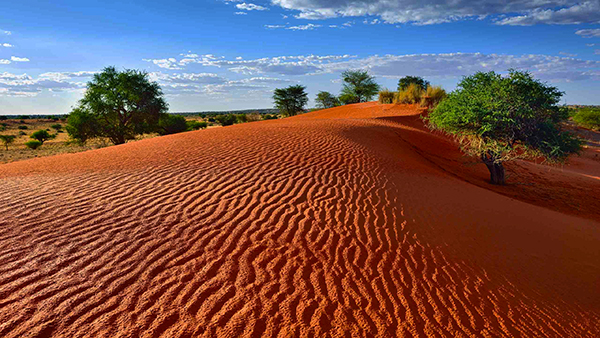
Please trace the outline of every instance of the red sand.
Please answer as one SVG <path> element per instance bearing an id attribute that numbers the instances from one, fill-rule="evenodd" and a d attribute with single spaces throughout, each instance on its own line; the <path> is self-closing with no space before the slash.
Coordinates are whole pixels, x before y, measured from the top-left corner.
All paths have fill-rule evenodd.
<path id="1" fill-rule="evenodd" d="M 258 122 L 162 137 L 76 154 L 69 154 L 0 165 L 0 337 L 140 337 L 332 336 L 339 337 L 447 336 L 452 337 L 596 337 L 600 335 L 600 221 L 598 162 L 591 156 L 573 160 L 574 166 L 555 169 L 524 162 L 512 165 L 509 187 L 490 187 L 485 167 L 461 156 L 453 143 L 424 129 L 416 108 L 368 103 L 321 111 L 283 120 Z"/>

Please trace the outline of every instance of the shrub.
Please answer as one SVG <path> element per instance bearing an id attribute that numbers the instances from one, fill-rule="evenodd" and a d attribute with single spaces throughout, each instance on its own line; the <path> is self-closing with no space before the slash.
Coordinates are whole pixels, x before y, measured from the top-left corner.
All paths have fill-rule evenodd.
<path id="1" fill-rule="evenodd" d="M 266 120 L 278 119 L 278 116 L 275 114 L 267 114 L 265 115 L 264 115 L 263 119 Z"/>
<path id="2" fill-rule="evenodd" d="M 187 124 L 188 130 L 196 130 L 203 129 L 207 128 L 208 124 L 207 122 L 201 121 L 203 122 L 197 121 L 187 121 Z"/>
<path id="3" fill-rule="evenodd" d="M 533 78 L 530 73 L 511 70 L 508 76 L 504 77 L 494 72 L 479 72 L 472 76 L 466 77 L 458 84 L 457 88 L 430 113 L 426 119 L 432 129 L 439 129 L 455 136 L 465 153 L 479 158 L 489 169 L 491 184 L 505 184 L 505 178 L 503 162 L 521 158 L 538 158 L 543 157 L 550 161 L 561 162 L 571 154 L 579 152 L 583 142 L 571 133 L 563 131 L 560 123 L 568 118 L 568 111 L 558 105 L 563 94 L 557 88 L 549 86 Z"/>
<path id="4" fill-rule="evenodd" d="M 398 91 L 403 91 L 407 89 L 410 84 L 414 84 L 418 86 L 421 90 L 425 90 L 430 86 L 429 82 L 420 77 L 416 76 L 405 76 L 399 80 L 398 87 Z"/>
<path id="5" fill-rule="evenodd" d="M 232 114 L 224 114 L 216 117 L 216 121 L 223 126 L 227 126 L 232 125 L 237 121 L 236 115 Z"/>
<path id="6" fill-rule="evenodd" d="M 573 116 L 573 120 L 579 125 L 591 129 L 596 130 L 600 130 L 600 108 L 585 108 L 577 111 L 577 113 Z"/>
<path id="7" fill-rule="evenodd" d="M 421 102 L 421 106 L 425 107 L 432 108 L 436 107 L 442 100 L 446 98 L 447 95 L 445 90 L 439 86 L 428 86 L 425 96 L 422 97 Z"/>
<path id="8" fill-rule="evenodd" d="M 379 90 L 379 95 L 378 102 L 381 104 L 389 104 L 394 102 L 394 98 L 396 94 L 395 92 L 389 91 L 388 89 L 384 89 L 380 91 Z"/>
<path id="9" fill-rule="evenodd" d="M 30 116 L 26 115 L 19 115 L 17 118 L 17 119 L 24 120 L 30 119 Z"/>
<path id="10" fill-rule="evenodd" d="M 161 135 L 166 135 L 184 132 L 188 130 L 188 125 L 186 120 L 184 116 L 164 113 L 160 117 L 158 123 L 156 131 Z"/>
<path id="11" fill-rule="evenodd" d="M 0 120 L 7 120 L 7 116 L 3 115 L 0 115 Z"/>
<path id="12" fill-rule="evenodd" d="M 17 129 L 22 130 L 27 130 L 28 128 L 28 126 L 24 126 L 22 125 L 17 127 L 19 128 Z"/>
<path id="13" fill-rule="evenodd" d="M 416 84 L 412 83 L 407 86 L 406 90 L 400 91 L 396 94 L 396 99 L 395 103 L 404 104 L 410 104 L 421 103 L 421 99 L 423 95 L 423 90 Z"/>
<path id="14" fill-rule="evenodd" d="M 47 130 L 38 130 L 30 135 L 30 139 L 31 138 L 38 141 L 42 144 L 46 141 L 50 139 L 52 139 L 56 137 L 56 135 L 49 134 Z"/>
<path id="15" fill-rule="evenodd" d="M 360 100 L 357 96 L 350 93 L 343 93 L 339 96 L 339 100 L 342 105 L 345 105 L 358 103 L 361 101 Z"/>
<path id="16" fill-rule="evenodd" d="M 21 136 L 27 135 L 26 134 L 26 133 L 22 131 L 19 131 L 18 135 Z"/>
<path id="17" fill-rule="evenodd" d="M 54 130 L 58 130 L 57 131 L 62 129 L 62 125 L 57 123 L 58 124 L 55 124 L 51 125 L 51 128 L 56 129 Z"/>
<path id="18" fill-rule="evenodd" d="M 36 140 L 32 140 L 25 143 L 25 145 L 29 148 L 34 150 L 39 148 L 43 143 L 39 141 Z"/>
<path id="19" fill-rule="evenodd" d="M 246 114 L 238 114 L 234 117 L 236 117 L 236 122 L 239 123 L 244 123 L 248 122 L 248 120 Z"/>
<path id="20" fill-rule="evenodd" d="M 254 122 L 262 120 L 262 118 L 260 114 L 258 113 L 252 113 L 250 114 L 246 114 L 246 118 L 248 122 Z"/>
<path id="21" fill-rule="evenodd" d="M 208 122 L 215 123 L 216 121 L 217 120 L 213 117 L 209 117 L 211 118 L 208 118 Z"/>

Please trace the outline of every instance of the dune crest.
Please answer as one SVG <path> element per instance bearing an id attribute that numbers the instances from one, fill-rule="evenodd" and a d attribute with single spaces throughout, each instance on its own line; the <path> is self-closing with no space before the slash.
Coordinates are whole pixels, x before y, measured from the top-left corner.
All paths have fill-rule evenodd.
<path id="1" fill-rule="evenodd" d="M 323 336 L 342 337 L 447 336 L 597 337 L 600 333 L 600 217 L 586 211 L 595 209 L 593 192 L 600 187 L 598 180 L 578 173 L 552 171 L 551 178 L 589 189 L 573 194 L 554 187 L 569 202 L 588 196 L 572 213 L 568 205 L 539 197 L 531 187 L 525 197 L 517 199 L 516 187 L 494 192 L 482 184 L 486 175 L 477 169 L 461 169 L 460 155 L 450 142 L 425 130 L 415 107 L 367 103 L 329 109 L 282 120 L 265 121 L 156 138 L 109 148 L 0 165 L 0 337 L 192 337 Z M 521 163 L 523 173 L 537 178 L 540 170 Z"/>

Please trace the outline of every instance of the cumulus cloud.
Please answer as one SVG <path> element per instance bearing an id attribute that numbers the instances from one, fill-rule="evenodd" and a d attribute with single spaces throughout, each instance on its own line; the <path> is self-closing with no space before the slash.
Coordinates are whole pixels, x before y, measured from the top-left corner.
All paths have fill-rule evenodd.
<path id="1" fill-rule="evenodd" d="M 1 45 L 0 43 L 0 47 L 10 48 L 14 46 L 8 43 L 2 43 Z"/>
<path id="2" fill-rule="evenodd" d="M 584 30 L 579 30 L 574 33 L 582 37 L 587 38 L 600 37 L 600 29 L 582 29 Z"/>
<path id="3" fill-rule="evenodd" d="M 268 8 L 258 5 L 251 3 L 244 3 L 246 2 L 240 4 L 236 4 L 236 8 L 241 9 L 239 10 L 254 11 L 252 10 L 263 11 L 268 10 Z"/>
<path id="4" fill-rule="evenodd" d="M 16 62 L 29 62 L 30 60 L 28 58 L 22 57 L 11 56 L 11 61 Z"/>
<path id="5" fill-rule="evenodd" d="M 326 0 L 271 0 L 272 4 L 290 10 L 297 11 L 296 18 L 317 20 L 340 17 L 351 17 L 374 16 L 387 23 L 410 23 L 423 25 L 450 22 L 468 19 L 480 19 L 491 16 L 507 16 L 496 23 L 507 25 L 526 25 L 538 23 L 550 24 L 595 23 L 600 21 L 598 14 L 600 5 L 597 0 L 590 1 L 572 0 L 508 0 L 504 1 L 490 0 L 430 0 L 426 1 L 416 0 L 338 0 L 334 1 Z"/>
<path id="6" fill-rule="evenodd" d="M 79 81 L 67 81 L 70 77 L 66 76 L 61 78 L 57 75 L 58 73 L 46 73 L 34 78 L 26 74 L 14 74 L 6 72 L 0 74 L 0 95 L 7 96 L 35 96 L 45 90 L 56 92 L 68 90 L 80 90 L 85 88 L 85 82 Z"/>
<path id="7" fill-rule="evenodd" d="M 10 64 L 11 62 L 10 60 L 4 59 L 0 59 L 0 64 Z"/>
<path id="8" fill-rule="evenodd" d="M 310 24 L 287 27 L 286 29 L 291 30 L 311 30 L 322 27 L 321 25 L 318 25 L 310 23 Z"/>

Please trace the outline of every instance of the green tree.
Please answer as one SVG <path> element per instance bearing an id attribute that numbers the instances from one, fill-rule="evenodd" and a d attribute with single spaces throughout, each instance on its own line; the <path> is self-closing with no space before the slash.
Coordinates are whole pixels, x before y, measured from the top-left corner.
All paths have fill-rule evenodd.
<path id="1" fill-rule="evenodd" d="M 321 108 L 324 109 L 329 108 L 336 107 L 340 105 L 340 102 L 338 98 L 334 95 L 328 92 L 324 91 L 320 91 L 317 95 L 316 100 L 315 100 L 317 108 Z"/>
<path id="2" fill-rule="evenodd" d="M 491 184 L 505 184 L 504 162 L 520 158 L 536 158 L 543 157 L 550 161 L 562 162 L 571 154 L 579 152 L 583 142 L 571 133 L 563 131 L 561 123 L 569 117 L 565 108 L 558 105 L 563 94 L 557 88 L 549 86 L 533 78 L 530 73 L 510 70 L 508 76 L 504 77 L 494 72 L 479 72 L 462 80 L 454 91 L 431 112 L 427 119 L 432 128 L 442 130 L 455 136 L 466 154 L 479 157 L 489 170 Z"/>
<path id="3" fill-rule="evenodd" d="M 84 98 L 80 100 L 78 105 L 70 114 L 67 130 L 72 138 L 81 142 L 93 137 L 106 137 L 115 144 L 122 144 L 140 134 L 156 131 L 161 115 L 166 113 L 168 106 L 164 99 L 160 86 L 155 82 L 150 81 L 146 72 L 134 70 L 117 71 L 114 67 L 107 67 L 100 73 L 94 75 L 92 81 L 88 82 Z"/>
<path id="4" fill-rule="evenodd" d="M 156 127 L 157 132 L 161 135 L 166 135 L 184 132 L 188 130 L 187 122 L 184 116 L 165 113 L 160 116 L 157 128 Z"/>
<path id="5" fill-rule="evenodd" d="M 414 84 L 418 86 L 421 90 L 427 90 L 427 89 L 430 85 L 429 81 L 427 81 L 420 77 L 416 76 L 405 76 L 399 80 L 398 87 L 398 91 L 403 91 L 407 89 L 407 88 L 410 84 Z"/>
<path id="6" fill-rule="evenodd" d="M 342 73 L 343 87 L 340 97 L 340 101 L 344 102 L 344 104 L 366 102 L 372 100 L 374 96 L 378 94 L 380 87 L 375 81 L 375 78 L 368 73 L 368 71 L 356 70 L 357 71 L 348 70 Z"/>
<path id="7" fill-rule="evenodd" d="M 299 113 L 304 111 L 304 108 L 308 101 L 308 96 L 305 90 L 307 87 L 300 85 L 294 85 L 284 88 L 279 88 L 275 89 L 273 97 L 275 105 L 280 111 L 282 115 L 289 116 L 293 116 Z"/>
<path id="8" fill-rule="evenodd" d="M 10 144 L 12 144 L 16 138 L 16 136 L 14 135 L 0 135 L 0 140 L 5 146 L 6 150 L 8 150 L 9 143 Z"/>
<path id="9" fill-rule="evenodd" d="M 223 126 L 227 126 L 235 124 L 237 120 L 237 118 L 235 114 L 221 114 L 223 115 L 219 115 L 216 117 L 216 121 Z"/>
<path id="10" fill-rule="evenodd" d="M 30 138 L 38 141 L 42 144 L 46 141 L 50 139 L 52 139 L 56 137 L 56 135 L 49 134 L 47 130 L 38 130 L 30 135 Z"/>
<path id="11" fill-rule="evenodd" d="M 32 140 L 25 143 L 25 145 L 29 148 L 34 150 L 39 148 L 42 144 L 43 143 L 37 140 Z"/>

